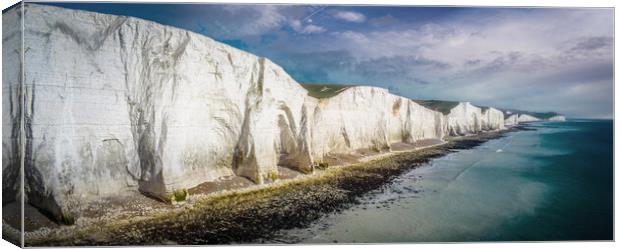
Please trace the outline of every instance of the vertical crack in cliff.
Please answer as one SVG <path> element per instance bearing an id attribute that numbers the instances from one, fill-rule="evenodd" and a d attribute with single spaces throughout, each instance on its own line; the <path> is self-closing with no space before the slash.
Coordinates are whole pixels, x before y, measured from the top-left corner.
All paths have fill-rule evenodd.
<path id="1" fill-rule="evenodd" d="M 412 104 L 409 100 L 406 107 L 406 114 L 404 123 L 402 126 L 401 131 L 401 135 L 402 141 L 406 142 L 411 143 L 415 142 L 413 137 L 411 133 L 412 128 L 411 125 L 411 112 Z"/>
<path id="2" fill-rule="evenodd" d="M 53 23 L 47 23 L 51 33 L 55 30 L 59 30 L 63 34 L 67 35 L 77 43 L 91 52 L 97 51 L 104 43 L 109 36 L 119 30 L 122 25 L 127 21 L 128 17 L 122 16 L 117 16 L 112 22 L 103 29 L 98 32 L 93 33 L 91 36 L 84 36 L 83 33 L 72 28 L 64 22 L 57 21 Z"/>
<path id="3" fill-rule="evenodd" d="M 139 25 L 132 27 L 135 37 L 145 36 L 142 43 L 138 43 L 138 39 L 133 39 L 130 44 L 125 44 L 129 41 L 123 35 L 119 35 L 120 47 L 125 50 L 121 52 L 121 59 L 125 72 L 125 82 L 127 97 L 128 113 L 135 147 L 138 155 L 139 165 L 139 175 L 130 174 L 138 179 L 138 190 L 148 196 L 167 201 L 167 190 L 163 172 L 163 157 L 167 140 L 168 116 L 165 107 L 160 107 L 163 103 L 163 92 L 170 87 L 172 93 L 169 100 L 174 103 L 176 95 L 176 87 L 179 79 L 176 70 L 176 66 L 184 53 L 190 41 L 189 33 L 186 32 L 182 40 L 177 44 L 173 44 L 172 37 L 173 33 L 165 30 L 162 38 L 141 33 L 138 29 Z M 139 51 L 137 56 L 135 51 Z"/>
<path id="4" fill-rule="evenodd" d="M 259 110 L 262 100 L 264 80 L 265 58 L 260 57 L 255 65 L 255 72 L 259 74 L 255 83 L 254 81 L 254 77 L 251 77 L 250 82 L 251 87 L 248 88 L 248 92 L 246 93 L 245 104 L 246 108 L 243 121 L 241 132 L 234 152 L 232 168 L 236 175 L 246 177 L 255 182 L 261 184 L 263 181 L 257 159 L 254 137 L 253 136 L 253 131 L 251 130 L 252 122 L 259 118 L 254 116 L 260 116 Z"/>
<path id="5" fill-rule="evenodd" d="M 236 175 L 246 177 L 255 182 L 260 182 L 263 180 L 259 178 L 259 173 L 256 160 L 253 138 L 250 129 L 250 116 L 252 111 L 249 100 L 247 97 L 245 102 L 246 108 L 239 138 L 233 154 L 232 168 Z"/>
<path id="6" fill-rule="evenodd" d="M 300 125 L 300 129 L 298 137 L 298 149 L 299 153 L 297 166 L 300 171 L 308 173 L 312 172 L 314 168 L 314 160 L 312 156 L 312 151 L 310 143 L 311 139 L 310 130 L 309 124 L 310 125 L 308 114 L 308 108 L 305 103 L 302 105 Z"/>
<path id="7" fill-rule="evenodd" d="M 3 204 L 5 204 L 16 200 L 19 189 L 19 184 L 21 161 L 22 152 L 20 148 L 21 138 L 20 130 L 21 128 L 22 102 L 23 94 L 21 90 L 21 66 L 18 78 L 18 84 L 13 84 L 8 87 L 9 116 L 11 128 L 10 135 L 10 143 L 6 144 L 5 139 L 3 139 L 3 157 L 5 161 L 2 163 L 7 165 L 2 172 L 2 198 Z M 15 51 L 21 58 L 21 54 L 20 50 Z"/>
<path id="8" fill-rule="evenodd" d="M 351 148 L 351 144 L 350 139 L 345 126 L 342 126 L 340 130 L 341 136 L 342 136 L 345 143 L 345 146 L 350 149 Z"/>
<path id="9" fill-rule="evenodd" d="M 295 120 L 289 107 L 284 102 L 279 103 L 279 110 L 285 113 L 283 114 L 278 114 L 279 139 L 280 138 L 276 147 L 276 151 L 279 155 L 278 165 L 282 166 L 303 172 L 308 173 L 312 171 L 312 159 L 310 155 L 308 140 L 307 115 L 306 105 L 302 105 L 300 124 L 301 128 L 299 131 L 295 124 Z"/>
<path id="10" fill-rule="evenodd" d="M 32 125 L 36 112 L 35 108 L 36 98 L 36 83 L 33 81 L 31 87 L 24 86 L 25 93 L 22 93 L 23 103 L 22 101 L 24 120 L 24 125 L 23 129 L 25 141 L 24 154 L 24 165 L 25 183 L 24 190 L 27 202 L 40 210 L 45 214 L 50 216 L 57 221 L 67 224 L 72 224 L 74 214 L 70 213 L 71 211 L 65 208 L 63 209 L 57 200 L 56 195 L 65 193 L 58 193 L 46 188 L 47 184 L 44 177 L 35 164 L 33 138 L 33 132 Z"/>
<path id="11" fill-rule="evenodd" d="M 442 115 L 439 113 L 434 113 L 435 127 L 435 137 L 437 137 L 443 140 L 444 134 L 445 127 L 443 118 L 442 120 Z"/>

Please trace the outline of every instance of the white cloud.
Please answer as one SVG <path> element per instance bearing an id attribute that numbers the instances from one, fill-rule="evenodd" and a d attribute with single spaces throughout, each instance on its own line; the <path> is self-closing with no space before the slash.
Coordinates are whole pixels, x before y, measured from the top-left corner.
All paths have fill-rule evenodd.
<path id="1" fill-rule="evenodd" d="M 524 66 L 534 63 L 547 63 L 551 66 L 582 61 L 611 60 L 610 48 L 613 22 L 608 18 L 612 15 L 592 15 L 596 13 L 582 13 L 577 11 L 573 14 L 546 12 L 526 15 L 503 13 L 491 20 L 483 23 L 468 24 L 471 22 L 450 22 L 426 24 L 418 27 L 384 31 L 360 32 L 350 31 L 332 32 L 333 38 L 339 41 L 332 44 L 340 44 L 341 49 L 353 51 L 356 56 L 363 60 L 395 56 L 421 56 L 428 59 L 446 62 L 462 70 L 471 69 L 494 63 L 526 64 Z M 576 49 L 593 48 L 585 52 Z M 497 61 L 502 57 L 506 57 L 504 61 Z M 477 62 L 474 66 L 471 61 Z M 606 17 L 608 22 L 603 21 Z"/>
<path id="2" fill-rule="evenodd" d="M 185 18 L 189 20 L 209 35 L 221 39 L 237 39 L 245 37 L 258 36 L 275 30 L 287 24 L 285 13 L 289 6 L 271 5 L 223 5 L 209 8 L 204 8 L 200 9 L 200 5 L 190 16 L 179 18 Z"/>
<path id="3" fill-rule="evenodd" d="M 501 9 L 482 13 L 475 11 L 462 13 L 449 19 L 423 24 L 407 24 L 400 20 L 398 25 L 383 26 L 366 30 L 344 30 L 329 26 L 331 32 L 317 36 L 292 36 L 278 42 L 278 50 L 271 46 L 260 52 L 273 57 L 303 81 L 314 81 L 371 85 L 395 89 L 399 94 L 413 98 L 429 98 L 455 100 L 468 100 L 477 104 L 537 111 L 554 110 L 574 117 L 601 116 L 611 113 L 612 96 L 608 93 L 613 84 L 613 11 L 597 9 Z M 319 16 L 313 22 L 289 21 L 288 25 L 298 33 L 316 33 L 325 32 L 326 28 L 309 26 L 321 24 Z M 580 98 L 574 97 L 579 93 L 583 93 Z"/>
<path id="4" fill-rule="evenodd" d="M 494 16 L 482 16 L 478 13 L 465 14 L 455 19 L 415 26 L 403 26 L 386 30 L 362 31 L 335 31 L 330 33 L 328 50 L 347 50 L 355 60 L 347 62 L 347 67 L 334 69 L 346 72 L 341 74 L 327 71 L 327 75 L 335 75 L 333 81 L 350 81 L 399 89 L 399 94 L 414 98 L 434 98 L 471 101 L 478 104 L 534 110 L 538 111 L 553 110 L 573 116 L 587 116 L 596 113 L 610 112 L 610 98 L 605 91 L 612 87 L 613 43 L 613 11 L 590 10 L 512 11 L 499 10 Z M 583 93 L 579 99 L 575 99 L 574 90 Z M 580 110 L 573 106 L 588 106 L 592 108 Z M 572 92 L 557 89 L 573 89 Z"/>
<path id="5" fill-rule="evenodd" d="M 304 27 L 303 32 L 304 33 L 320 33 L 325 31 L 325 28 L 321 27 L 322 26 L 312 25 L 308 25 Z"/>
<path id="6" fill-rule="evenodd" d="M 366 16 L 363 14 L 358 12 L 350 11 L 337 11 L 339 12 L 335 12 L 333 16 L 336 18 L 350 22 L 362 23 L 366 20 Z"/>
<path id="7" fill-rule="evenodd" d="M 334 34 L 341 37 L 349 40 L 359 45 L 363 45 L 367 44 L 371 42 L 365 34 L 359 32 L 349 31 L 345 31 L 343 32 L 336 32 L 332 34 Z"/>
<path id="8" fill-rule="evenodd" d="M 306 34 L 321 33 L 327 30 L 323 27 L 312 24 L 304 25 L 301 21 L 297 20 L 293 20 L 289 22 L 289 26 L 295 31 L 299 33 Z"/>
<path id="9" fill-rule="evenodd" d="M 323 26 L 313 23 L 313 19 L 309 18 L 308 13 L 312 13 L 310 16 L 320 12 L 311 8 L 301 8 L 290 5 L 222 5 L 214 7 L 196 10 L 203 18 L 190 18 L 193 20 L 200 20 L 199 22 L 193 21 L 203 32 L 220 39 L 243 39 L 250 40 L 254 39 L 258 36 L 278 31 L 284 27 L 289 27 L 298 33 L 305 34 L 315 34 L 325 32 L 327 29 Z"/>

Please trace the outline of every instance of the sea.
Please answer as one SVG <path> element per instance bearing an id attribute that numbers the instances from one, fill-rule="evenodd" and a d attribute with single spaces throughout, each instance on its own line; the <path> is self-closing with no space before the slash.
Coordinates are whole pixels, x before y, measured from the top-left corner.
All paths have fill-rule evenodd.
<path id="1" fill-rule="evenodd" d="M 341 212 L 327 215 L 306 228 L 281 231 L 273 240 L 279 242 L 304 243 L 386 243 L 433 242 L 528 241 L 613 240 L 613 122 L 609 120 L 569 120 L 565 122 L 544 122 L 521 125 L 531 129 L 507 133 L 504 137 L 489 141 L 476 148 L 461 150 L 433 160 L 396 178 L 389 184 L 362 197 L 358 204 Z"/>

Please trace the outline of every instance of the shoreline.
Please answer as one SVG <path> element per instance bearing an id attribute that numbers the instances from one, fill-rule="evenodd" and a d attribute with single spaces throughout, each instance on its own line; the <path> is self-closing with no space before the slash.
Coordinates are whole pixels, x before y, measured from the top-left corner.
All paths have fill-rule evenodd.
<path id="1" fill-rule="evenodd" d="M 83 221 L 82 225 L 72 226 L 60 226 L 52 229 L 46 228 L 26 233 L 26 246 L 76 245 L 80 246 L 95 245 L 141 245 L 174 244 L 191 245 L 208 244 L 258 243 L 270 238 L 280 230 L 306 226 L 328 213 L 339 212 L 357 203 L 358 197 L 389 182 L 394 178 L 431 160 L 459 150 L 474 148 L 489 140 L 502 137 L 506 133 L 530 128 L 513 127 L 505 130 L 484 132 L 471 136 L 453 137 L 447 138 L 445 142 L 402 151 L 395 151 L 368 156 L 351 165 L 333 166 L 311 175 L 303 175 L 295 178 L 268 184 L 193 196 L 187 202 L 140 216 L 120 217 Z"/>

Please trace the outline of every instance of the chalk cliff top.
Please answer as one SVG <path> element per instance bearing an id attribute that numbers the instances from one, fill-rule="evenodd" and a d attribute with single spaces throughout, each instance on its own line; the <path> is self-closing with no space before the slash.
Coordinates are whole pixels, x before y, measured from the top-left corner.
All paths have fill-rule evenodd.
<path id="1" fill-rule="evenodd" d="M 444 114 L 445 115 L 449 114 L 452 109 L 457 106 L 460 102 L 454 101 L 432 100 L 412 100 L 419 104 L 423 106 L 432 110 L 438 111 Z"/>
<path id="2" fill-rule="evenodd" d="M 300 84 L 308 91 L 308 95 L 317 98 L 329 98 L 337 95 L 347 89 L 352 87 L 356 87 L 354 85 L 334 84 L 312 84 L 306 83 L 304 84 Z"/>
<path id="3" fill-rule="evenodd" d="M 524 114 L 540 119 L 548 119 L 556 116 L 560 116 L 562 115 L 556 112 L 537 112 L 527 111 L 512 109 L 502 109 L 505 115 L 520 114 Z"/>

